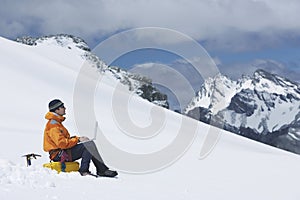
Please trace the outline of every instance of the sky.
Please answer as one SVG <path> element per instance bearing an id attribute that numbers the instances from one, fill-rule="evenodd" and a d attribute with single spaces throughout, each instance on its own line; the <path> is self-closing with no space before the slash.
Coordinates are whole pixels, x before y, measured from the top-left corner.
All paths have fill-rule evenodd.
<path id="1" fill-rule="evenodd" d="M 296 0 L 192 0 L 188 1 L 180 0 L 105 0 L 70 1 L 54 0 L 50 2 L 37 0 L 19 1 L 0 0 L 0 36 L 12 39 L 22 36 L 41 36 L 62 33 L 78 36 L 85 40 L 92 49 L 97 47 L 102 42 L 115 35 L 133 29 L 147 27 L 157 27 L 175 31 L 191 38 L 204 48 L 217 66 L 220 72 L 234 79 L 240 78 L 242 74 L 251 75 L 256 69 L 261 68 L 273 73 L 282 75 L 294 81 L 300 81 L 300 39 L 300 22 L 298 18 L 298 12 L 300 8 L 300 2 Z M 174 68 L 180 63 L 184 69 L 182 57 L 171 53 L 155 49 L 142 49 L 129 52 L 116 58 L 108 64 L 115 65 L 128 69 L 138 66 L 153 64 L 164 64 Z M 143 38 L 159 43 L 168 41 L 180 47 L 181 43 L 175 38 L 157 34 L 149 35 L 143 33 Z M 103 55 L 98 55 L 101 59 Z"/>

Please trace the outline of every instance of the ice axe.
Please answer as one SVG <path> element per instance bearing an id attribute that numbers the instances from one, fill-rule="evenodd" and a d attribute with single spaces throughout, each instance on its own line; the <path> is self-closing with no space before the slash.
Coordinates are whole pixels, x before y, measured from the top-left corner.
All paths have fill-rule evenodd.
<path id="1" fill-rule="evenodd" d="M 29 154 L 27 154 L 22 156 L 22 157 L 26 157 L 27 167 L 31 165 L 31 160 L 32 158 L 37 159 L 37 157 L 41 157 L 41 155 L 33 153 Z"/>

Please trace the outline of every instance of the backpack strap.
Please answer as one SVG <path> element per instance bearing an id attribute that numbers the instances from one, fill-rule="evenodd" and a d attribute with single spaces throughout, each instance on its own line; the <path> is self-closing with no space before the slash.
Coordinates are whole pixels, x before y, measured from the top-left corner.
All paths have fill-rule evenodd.
<path id="1" fill-rule="evenodd" d="M 50 160 L 53 160 L 59 153 L 61 149 L 54 149 L 49 151 L 49 156 Z"/>
<path id="2" fill-rule="evenodd" d="M 66 167 L 65 162 L 72 161 L 71 150 L 69 149 L 56 149 L 49 151 L 49 155 L 50 161 L 52 161 L 56 158 L 57 158 L 61 159 L 59 161 L 61 164 L 61 171 L 64 172 L 65 172 Z"/>
<path id="3" fill-rule="evenodd" d="M 65 162 L 71 161 L 72 160 L 71 153 L 70 149 L 66 149 L 64 150 L 60 150 L 59 154 L 57 155 L 60 157 L 61 169 L 62 172 L 65 172 L 66 167 Z"/>

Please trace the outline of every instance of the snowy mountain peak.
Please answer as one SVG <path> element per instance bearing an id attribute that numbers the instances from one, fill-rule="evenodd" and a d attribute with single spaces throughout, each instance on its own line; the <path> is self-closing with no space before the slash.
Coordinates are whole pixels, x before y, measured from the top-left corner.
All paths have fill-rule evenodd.
<path id="1" fill-rule="evenodd" d="M 297 118 L 300 114 L 299 110 L 300 106 L 300 94 L 299 85 L 287 79 L 263 70 L 256 70 L 252 77 L 245 76 L 235 82 L 226 77 L 219 74 L 215 77 L 205 81 L 197 95 L 186 108 L 185 113 L 189 116 L 207 123 L 220 124 L 221 128 L 258 140 L 277 146 L 282 146 L 282 139 L 291 134 L 287 128 L 293 125 L 294 131 Z M 294 151 L 300 152 L 300 146 L 295 148 L 293 145 L 284 148 Z M 295 136 L 289 140 L 295 142 Z M 295 130 L 300 130 L 300 128 Z"/>
<path id="2" fill-rule="evenodd" d="M 253 79 L 253 83 L 255 86 L 257 90 L 271 92 L 283 95 L 285 95 L 289 94 L 293 96 L 298 99 L 300 98 L 299 94 L 300 94 L 299 86 L 300 85 L 287 79 L 274 74 L 269 73 L 263 70 L 258 70 L 254 72 Z"/>
<path id="3" fill-rule="evenodd" d="M 53 35 L 38 37 L 35 38 L 35 37 L 26 36 L 17 38 L 16 41 L 21 43 L 33 46 L 40 45 L 58 45 L 64 47 L 66 47 L 70 49 L 74 48 L 78 48 L 82 50 L 90 52 L 91 51 L 89 47 L 85 41 L 79 37 L 67 34 L 56 34 L 58 35 Z"/>
<path id="4" fill-rule="evenodd" d="M 193 101 L 191 102 L 185 110 L 186 113 L 193 109 L 194 108 L 200 106 L 204 108 L 210 109 L 211 112 L 215 114 L 220 110 L 224 109 L 225 107 L 229 105 L 230 101 L 230 100 L 235 93 L 237 89 L 237 84 L 236 82 L 231 80 L 227 77 L 221 74 L 217 74 L 215 77 L 206 79 L 200 89 Z"/>

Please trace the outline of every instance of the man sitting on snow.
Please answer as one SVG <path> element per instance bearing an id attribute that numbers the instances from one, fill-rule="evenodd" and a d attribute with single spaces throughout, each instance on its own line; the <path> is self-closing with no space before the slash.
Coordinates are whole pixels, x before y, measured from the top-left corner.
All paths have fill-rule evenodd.
<path id="1" fill-rule="evenodd" d="M 97 170 L 97 175 L 107 177 L 114 177 L 119 174 L 115 171 L 110 170 L 104 163 L 100 155 L 94 142 L 93 141 L 86 141 L 90 138 L 84 137 L 80 137 L 76 136 L 70 137 L 68 130 L 61 124 L 65 119 L 64 115 L 66 110 L 64 103 L 57 99 L 54 99 L 49 104 L 49 111 L 45 117 L 48 121 L 45 128 L 44 133 L 44 141 L 43 145 L 44 151 L 49 152 L 50 156 L 50 159 L 56 162 L 73 161 L 77 160 L 81 158 L 81 163 L 79 171 L 82 176 L 92 174 L 89 170 L 90 161 L 92 160 Z M 88 142 L 82 143 L 78 143 L 84 141 Z"/>

